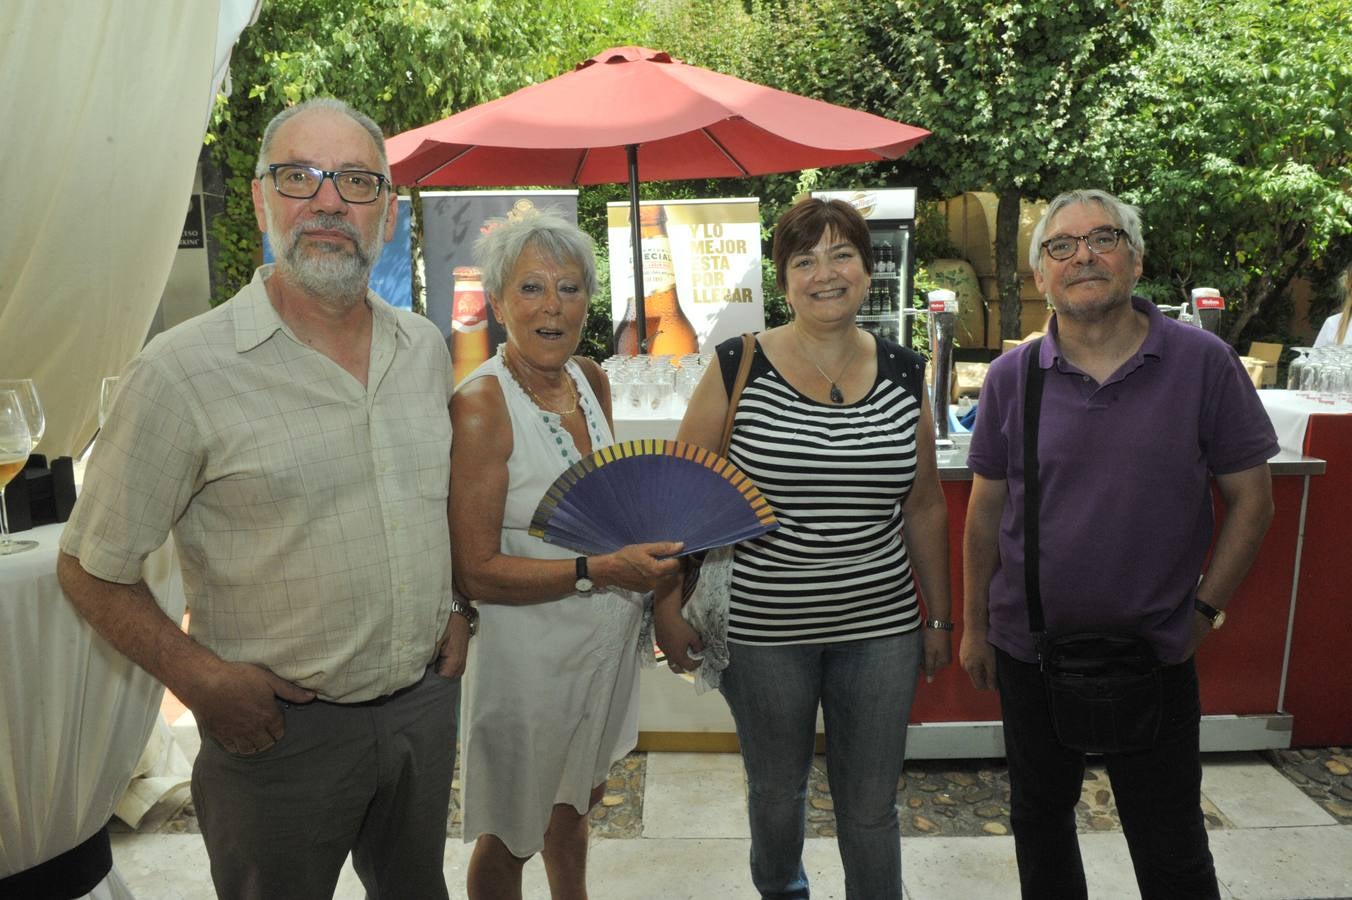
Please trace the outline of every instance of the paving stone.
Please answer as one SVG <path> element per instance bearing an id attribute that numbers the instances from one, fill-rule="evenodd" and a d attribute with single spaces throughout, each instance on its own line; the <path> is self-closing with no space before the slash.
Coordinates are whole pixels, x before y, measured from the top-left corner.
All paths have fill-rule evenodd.
<path id="1" fill-rule="evenodd" d="M 1342 802 L 1333 800 L 1325 800 L 1322 804 L 1327 811 L 1341 820 L 1352 819 L 1352 804 Z"/>
<path id="2" fill-rule="evenodd" d="M 969 787 L 976 784 L 976 778 L 971 773 L 959 771 L 953 771 L 944 773 L 944 778 L 952 784 L 964 787 Z"/>
<path id="3" fill-rule="evenodd" d="M 809 799 L 809 805 L 816 809 L 833 811 L 834 807 L 833 800 L 828 797 L 820 797 L 814 796 Z"/>
<path id="4" fill-rule="evenodd" d="M 1006 826 L 998 822 L 987 822 L 982 825 L 982 830 L 986 833 L 999 836 L 1008 834 L 1009 830 Z"/>
<path id="5" fill-rule="evenodd" d="M 1325 768 L 1332 774 L 1338 776 L 1345 776 L 1352 772 L 1352 770 L 1337 759 L 1329 759 L 1324 762 Z"/>
<path id="6" fill-rule="evenodd" d="M 912 821 L 916 829 L 924 833 L 932 833 L 938 831 L 938 826 L 930 820 L 922 816 L 917 815 L 913 817 Z"/>

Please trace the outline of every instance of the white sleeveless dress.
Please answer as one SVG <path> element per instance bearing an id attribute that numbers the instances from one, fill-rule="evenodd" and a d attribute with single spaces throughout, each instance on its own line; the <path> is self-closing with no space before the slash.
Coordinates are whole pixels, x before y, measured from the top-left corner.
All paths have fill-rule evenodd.
<path id="1" fill-rule="evenodd" d="M 638 636 L 642 618 L 642 595 L 616 589 L 520 606 L 480 601 L 480 631 L 472 641 L 463 685 L 461 790 L 464 840 L 469 843 L 482 834 L 495 834 L 518 858 L 540 852 L 553 805 L 566 803 L 585 813 L 592 789 L 606 780 L 612 764 L 633 749 L 637 742 Z M 501 540 L 503 554 L 539 559 L 573 559 L 577 553 L 530 536 L 527 529 L 538 502 L 559 474 L 580 457 L 559 416 L 538 408 L 506 368 L 501 350 L 466 378 L 496 377 L 504 395 L 514 434 Z M 578 365 L 570 359 L 565 369 L 575 383 L 594 450 L 614 442 L 600 405 Z"/>

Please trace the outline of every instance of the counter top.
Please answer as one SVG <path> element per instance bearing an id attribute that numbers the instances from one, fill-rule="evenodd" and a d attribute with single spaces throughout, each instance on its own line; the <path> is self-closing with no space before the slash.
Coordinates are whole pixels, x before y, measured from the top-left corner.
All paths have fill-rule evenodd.
<path id="1" fill-rule="evenodd" d="M 1324 460 L 1283 449 L 1268 461 L 1273 476 L 1293 476 L 1320 475 L 1324 473 L 1326 464 Z M 941 481 L 971 481 L 972 474 L 966 463 L 967 457 L 967 447 L 962 444 L 952 449 L 939 451 L 937 461 Z"/>
<path id="2" fill-rule="evenodd" d="M 616 417 L 614 435 L 617 441 L 647 438 L 674 439 L 680 423 L 677 419 L 648 418 L 644 419 L 625 419 Z M 970 481 L 973 475 L 966 465 L 969 434 L 954 435 L 956 444 L 952 449 L 939 451 L 937 455 L 938 469 L 942 481 Z M 1324 460 L 1305 456 L 1299 452 L 1287 449 L 1283 449 L 1269 461 L 1273 476 L 1314 475 L 1324 474 L 1325 466 Z"/>

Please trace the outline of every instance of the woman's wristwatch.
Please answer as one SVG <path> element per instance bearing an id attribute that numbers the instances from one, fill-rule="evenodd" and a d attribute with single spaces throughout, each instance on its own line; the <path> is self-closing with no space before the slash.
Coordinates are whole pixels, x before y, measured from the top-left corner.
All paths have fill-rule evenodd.
<path id="1" fill-rule="evenodd" d="M 469 625 L 469 631 L 471 638 L 477 634 L 479 619 L 479 614 L 476 608 L 460 596 L 453 594 L 451 599 L 450 608 L 452 614 L 457 614 L 465 618 Z"/>
<path id="2" fill-rule="evenodd" d="M 954 624 L 950 621 L 937 618 L 930 618 L 925 623 L 928 628 L 941 631 L 952 632 L 954 629 Z"/>

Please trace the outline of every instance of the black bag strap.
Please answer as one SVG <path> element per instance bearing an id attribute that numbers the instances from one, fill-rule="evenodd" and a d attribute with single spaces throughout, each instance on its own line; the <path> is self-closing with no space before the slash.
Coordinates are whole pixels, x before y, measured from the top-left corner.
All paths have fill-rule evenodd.
<path id="1" fill-rule="evenodd" d="M 1044 372 L 1040 364 L 1041 337 L 1031 343 L 1027 359 L 1027 372 L 1024 399 L 1023 435 L 1024 489 L 1024 558 L 1026 599 L 1028 607 L 1030 631 L 1035 637 L 1046 630 L 1040 594 L 1040 481 L 1038 447 L 1040 412 L 1044 383 Z"/>

